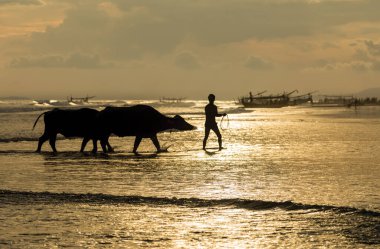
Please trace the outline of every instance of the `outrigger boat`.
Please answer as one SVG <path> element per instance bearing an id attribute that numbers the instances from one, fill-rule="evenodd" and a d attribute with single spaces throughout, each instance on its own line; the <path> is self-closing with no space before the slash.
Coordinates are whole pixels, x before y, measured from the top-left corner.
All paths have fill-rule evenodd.
<path id="1" fill-rule="evenodd" d="M 161 99 L 160 97 L 160 102 L 167 103 L 179 103 L 183 101 L 184 100 L 186 99 L 184 98 L 174 98 L 162 97 Z"/>
<path id="2" fill-rule="evenodd" d="M 310 92 L 302 95 L 294 96 L 289 97 L 289 105 L 292 106 L 308 104 L 313 104 L 313 98 L 312 94 L 315 92 Z"/>
<path id="3" fill-rule="evenodd" d="M 354 99 L 354 96 L 344 96 L 336 95 L 338 96 L 332 95 L 321 95 L 318 100 L 313 102 L 312 105 L 314 107 L 350 107 L 353 105 L 357 105 L 357 101 L 355 97 Z"/>
<path id="4" fill-rule="evenodd" d="M 166 107 L 170 106 L 175 107 L 189 107 L 195 105 L 195 103 L 191 101 L 186 101 L 186 98 L 183 97 L 179 98 L 175 98 L 161 97 L 158 103 L 155 103 L 156 106 L 161 106 Z"/>
<path id="5" fill-rule="evenodd" d="M 350 95 L 351 96 L 335 95 L 321 95 L 318 100 L 313 102 L 312 106 L 315 107 L 350 107 L 356 103 L 355 100 L 354 96 Z"/>
<path id="6" fill-rule="evenodd" d="M 67 98 L 68 103 L 81 104 L 90 102 L 89 101 L 89 99 L 91 99 L 95 97 L 96 96 L 88 96 L 79 98 L 75 98 L 71 96 L 69 97 L 71 98 Z"/>
<path id="7" fill-rule="evenodd" d="M 295 90 L 289 93 L 284 92 L 283 94 L 271 95 L 267 95 L 265 96 L 263 95 L 266 91 L 261 92 L 254 95 L 250 92 L 248 97 L 242 97 L 238 99 L 239 101 L 238 103 L 243 105 L 244 107 L 249 108 L 279 108 L 291 105 L 295 103 L 297 103 L 296 99 L 291 99 L 290 95 L 299 90 Z M 304 99 L 302 96 L 302 102 L 304 103 L 303 99 Z M 301 101 L 300 97 L 299 100 Z"/>

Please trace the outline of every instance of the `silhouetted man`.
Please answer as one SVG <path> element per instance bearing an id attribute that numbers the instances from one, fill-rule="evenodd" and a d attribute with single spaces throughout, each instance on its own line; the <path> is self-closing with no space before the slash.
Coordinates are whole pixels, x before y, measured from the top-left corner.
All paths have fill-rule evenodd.
<path id="1" fill-rule="evenodd" d="M 216 117 L 224 116 L 228 115 L 226 113 L 220 114 L 218 112 L 217 107 L 214 103 L 215 99 L 215 95 L 213 94 L 209 94 L 208 98 L 209 102 L 210 103 L 206 105 L 205 110 L 206 119 L 205 124 L 205 136 L 203 142 L 203 150 L 206 150 L 206 145 L 210 130 L 214 131 L 218 138 L 219 150 L 223 149 L 222 148 L 222 137 L 217 125 L 215 118 Z"/>

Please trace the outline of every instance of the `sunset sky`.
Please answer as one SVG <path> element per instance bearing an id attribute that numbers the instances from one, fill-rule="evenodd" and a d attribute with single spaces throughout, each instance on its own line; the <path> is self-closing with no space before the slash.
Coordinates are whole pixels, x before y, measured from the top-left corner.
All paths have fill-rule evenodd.
<path id="1" fill-rule="evenodd" d="M 222 99 L 232 99 L 248 93 L 266 90 L 273 93 L 298 89 L 300 93 L 317 90 L 321 93 L 355 93 L 367 88 L 380 87 L 380 0 L 169 0 L 119 0 L 109 1 L 87 0 L 0 0 L 0 96 L 24 96 L 32 98 L 65 98 L 71 96 L 95 95 L 99 98 L 113 98 L 124 99 L 133 98 L 184 97 L 191 99 L 202 99 L 212 92 Z"/>

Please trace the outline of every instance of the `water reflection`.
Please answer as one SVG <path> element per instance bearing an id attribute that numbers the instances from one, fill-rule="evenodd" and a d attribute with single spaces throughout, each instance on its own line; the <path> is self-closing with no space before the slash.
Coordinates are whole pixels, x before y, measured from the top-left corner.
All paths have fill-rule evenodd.
<path id="1" fill-rule="evenodd" d="M 234 247 L 243 248 L 247 247 L 252 248 L 293 248 L 297 247 L 310 248 L 330 246 L 351 247 L 356 243 L 363 247 L 379 244 L 379 240 L 376 236 L 376 219 L 351 213 L 344 213 L 338 216 L 336 212 L 332 211 L 301 210 L 291 211 L 273 209 L 252 212 L 248 210 L 222 207 L 206 208 L 193 208 L 169 205 L 160 206 L 150 205 L 91 205 L 87 204 L 75 205 L 70 204 L 58 205 L 25 204 L 13 206 L 12 216 L 3 223 L 3 228 L 8 228 L 10 224 L 14 225 L 10 239 L 18 244 L 22 241 L 31 245 L 39 245 L 43 240 L 46 246 L 52 247 L 56 245 L 73 247 L 78 246 L 87 246 L 91 247 L 108 245 L 113 248 L 142 246 L 152 248 L 185 247 L 230 248 Z M 39 220 L 39 226 L 34 226 L 32 220 Z M 25 223 L 16 222 L 21 216 Z M 0 209 L 1 215 L 4 209 Z"/>
<path id="2" fill-rule="evenodd" d="M 125 197 L 136 196 L 144 201 L 144 197 L 158 200 L 159 204 L 147 201 L 136 203 L 113 202 L 105 203 L 106 197 L 100 195 L 98 202 L 71 202 L 53 203 L 45 198 L 44 202 L 35 203 L 24 196 L 17 201 L 13 198 L 3 198 L 0 207 L 0 234 L 4 235 L 0 240 L 0 247 L 11 241 L 20 245 L 36 245 L 42 242 L 48 246 L 91 247 L 103 246 L 116 248 L 125 247 L 213 247 L 305 248 L 328 247 L 375 247 L 379 245 L 379 215 L 380 208 L 379 183 L 380 140 L 378 119 L 363 119 L 344 111 L 337 113 L 331 110 L 321 110 L 318 115 L 304 114 L 315 111 L 301 109 L 278 113 L 274 110 L 253 112 L 230 116 L 230 130 L 223 131 L 224 151 L 202 151 L 203 129 L 188 133 L 159 133 L 160 142 L 172 145 L 167 153 L 157 154 L 149 141 L 141 143 L 142 155 L 137 156 L 132 153 L 133 138 L 121 138 L 111 137 L 111 144 L 116 145 L 116 153 L 104 154 L 79 153 L 80 140 L 59 140 L 59 148 L 63 151 L 57 154 L 46 152 L 39 154 L 33 153 L 36 143 L 32 141 L 0 144 L 0 189 L 54 193 L 83 194 L 87 193 Z M 191 115 L 195 125 L 202 126 L 201 114 Z M 217 147 L 216 137 L 210 136 L 208 146 Z M 232 201 L 244 200 L 237 205 L 219 204 Z M 203 206 L 182 205 L 187 202 L 203 203 Z M 267 208 L 252 208 L 258 203 L 265 204 Z M 279 205 L 284 202 L 290 208 L 281 208 L 272 204 Z M 375 213 L 360 212 L 360 208 L 371 210 Z M 342 211 L 342 206 L 355 208 Z M 218 204 L 206 206 L 209 202 Z"/>

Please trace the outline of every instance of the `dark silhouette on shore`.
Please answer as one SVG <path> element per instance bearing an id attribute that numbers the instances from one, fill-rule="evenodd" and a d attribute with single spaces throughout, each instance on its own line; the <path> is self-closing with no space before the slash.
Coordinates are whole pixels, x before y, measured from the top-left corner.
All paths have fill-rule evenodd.
<path id="1" fill-rule="evenodd" d="M 140 143 L 143 138 L 150 138 L 152 141 L 158 152 L 162 152 L 160 144 L 157 138 L 157 133 L 163 131 L 173 129 L 183 131 L 193 130 L 197 128 L 193 126 L 185 121 L 181 116 L 177 115 L 173 118 L 165 116 L 151 106 L 143 105 L 136 105 L 129 107 L 108 107 L 99 113 L 99 123 L 101 143 L 104 152 L 107 152 L 106 148 L 106 144 L 110 135 L 113 134 L 120 137 L 131 136 L 136 136 L 133 148 L 133 153 L 137 154 L 137 148 L 139 147 Z"/>
<path id="2" fill-rule="evenodd" d="M 150 138 L 155 146 L 158 152 L 162 152 L 162 150 L 157 137 L 157 133 L 163 131 L 173 129 L 183 131 L 197 129 L 185 121 L 181 116 L 177 115 L 172 118 L 164 115 L 152 107 L 145 105 L 137 105 L 130 107 L 108 107 L 101 111 L 88 108 L 84 108 L 75 110 L 64 110 L 56 108 L 50 111 L 45 112 L 38 116 L 34 124 L 33 129 L 34 129 L 40 117 L 44 116 L 45 129 L 43 134 L 39 139 L 38 146 L 36 152 L 41 152 L 42 145 L 48 140 L 53 151 L 58 152 L 55 145 L 57 134 L 61 134 L 66 137 L 83 137 L 83 139 L 80 151 L 83 152 L 89 140 L 93 140 L 93 153 L 97 153 L 97 141 L 99 139 L 104 153 L 114 151 L 108 141 L 111 133 L 120 137 L 129 136 L 136 136 L 133 149 L 133 153 L 137 154 L 137 150 L 142 138 Z"/>
<path id="3" fill-rule="evenodd" d="M 44 115 L 44 119 L 45 127 L 43 135 L 39 139 L 38 146 L 36 152 L 41 152 L 41 147 L 48 139 L 53 152 L 57 152 L 56 146 L 55 146 L 57 134 L 61 134 L 66 137 L 83 137 L 83 139 L 80 151 L 83 152 L 85 147 L 89 140 L 93 140 L 93 148 L 92 152 L 95 153 L 97 152 L 97 142 L 98 138 L 97 133 L 98 133 L 97 122 L 97 118 L 99 111 L 92 109 L 88 108 L 84 108 L 73 110 L 65 110 L 56 108 L 52 110 L 42 113 L 36 120 L 34 124 L 33 129 L 34 129 L 40 117 Z M 113 151 L 113 150 L 107 139 L 105 142 L 109 152 Z"/>
<path id="4" fill-rule="evenodd" d="M 215 95 L 213 94 L 209 94 L 208 98 L 209 102 L 210 103 L 205 106 L 205 113 L 206 117 L 205 126 L 205 134 L 203 142 L 203 150 L 206 150 L 206 146 L 207 140 L 209 136 L 210 130 L 213 130 L 216 135 L 217 135 L 219 147 L 219 150 L 222 150 L 222 136 L 218 128 L 215 118 L 216 117 L 226 116 L 227 114 L 226 113 L 220 114 L 218 112 L 217 107 L 214 103 L 215 99 Z"/>
<path id="5" fill-rule="evenodd" d="M 165 116 L 151 106 L 143 105 L 136 105 L 129 107 L 107 107 L 99 113 L 99 128 L 102 148 L 105 153 L 106 151 L 106 144 L 110 135 L 114 134 L 120 137 L 129 136 L 136 136 L 133 149 L 133 153 L 137 154 L 137 150 L 142 138 L 150 138 L 155 146 L 158 152 L 162 152 L 157 136 L 157 133 L 167 130 L 173 129 L 182 131 L 193 130 L 197 128 L 186 122 L 181 116 L 177 115 L 173 118 Z"/>

